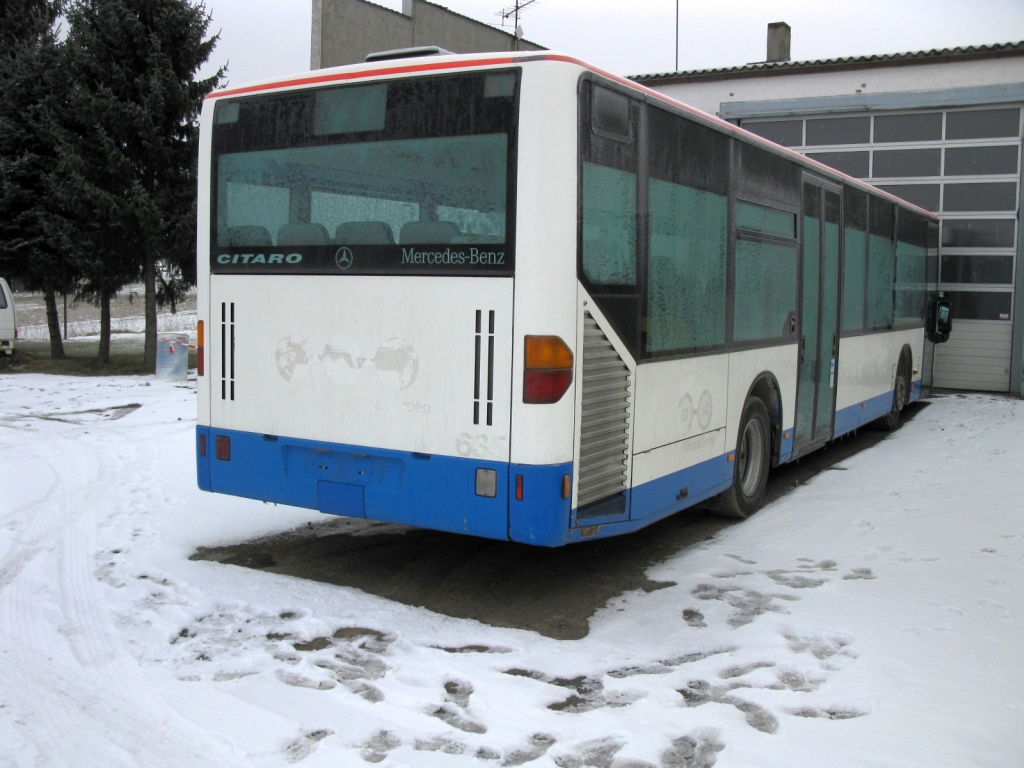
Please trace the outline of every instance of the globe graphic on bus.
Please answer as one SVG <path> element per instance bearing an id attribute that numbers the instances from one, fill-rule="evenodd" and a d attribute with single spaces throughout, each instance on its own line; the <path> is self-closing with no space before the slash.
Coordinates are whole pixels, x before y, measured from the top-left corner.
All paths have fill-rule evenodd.
<path id="1" fill-rule="evenodd" d="M 341 337 L 330 340 L 320 357 L 321 364 L 329 380 L 334 384 L 340 386 L 350 386 L 354 384 L 360 375 L 360 370 L 364 362 L 357 344 L 349 338 Z"/>
<path id="2" fill-rule="evenodd" d="M 287 382 L 299 382 L 309 374 L 312 362 L 306 347 L 306 339 L 297 335 L 289 335 L 279 340 L 275 352 L 276 367 L 279 373 Z"/>
<path id="3" fill-rule="evenodd" d="M 374 365 L 379 380 L 388 388 L 394 391 L 401 391 L 412 385 L 416 378 L 418 371 L 418 356 L 412 345 L 400 338 L 392 338 L 379 347 L 374 358 Z"/>

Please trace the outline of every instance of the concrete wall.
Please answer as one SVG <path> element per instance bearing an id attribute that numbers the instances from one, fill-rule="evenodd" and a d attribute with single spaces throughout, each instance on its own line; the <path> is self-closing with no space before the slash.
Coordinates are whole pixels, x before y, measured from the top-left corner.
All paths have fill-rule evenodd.
<path id="1" fill-rule="evenodd" d="M 404 0 L 402 14 L 363 0 L 313 0 L 312 13 L 311 70 L 362 62 L 369 53 L 409 47 L 436 46 L 457 53 L 523 50 L 544 50 L 543 46 L 524 40 L 517 40 L 513 35 L 424 0 Z"/>

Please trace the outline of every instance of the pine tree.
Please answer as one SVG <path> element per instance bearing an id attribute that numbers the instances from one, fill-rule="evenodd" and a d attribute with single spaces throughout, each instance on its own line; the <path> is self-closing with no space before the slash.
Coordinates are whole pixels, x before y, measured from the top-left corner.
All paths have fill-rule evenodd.
<path id="1" fill-rule="evenodd" d="M 34 40 L 44 30 L 50 28 L 62 11 L 61 5 L 47 0 L 0 0 L 0 43 L 3 47 L 3 51 L 8 52 L 28 40 Z"/>
<path id="2" fill-rule="evenodd" d="M 158 262 L 169 272 L 194 278 L 194 243 L 198 118 L 203 99 L 221 81 L 223 69 L 210 78 L 196 81 L 196 74 L 211 54 L 218 38 L 206 36 L 210 19 L 203 5 L 194 5 L 188 0 L 73 0 L 66 16 L 70 24 L 64 64 L 73 84 L 64 126 L 65 144 L 61 169 L 65 175 L 62 199 L 72 207 L 87 236 L 90 254 L 84 260 L 87 282 L 86 295 L 108 308 L 110 298 L 127 283 L 141 275 L 145 286 L 145 366 L 155 366 Z M 171 283 L 173 294 L 183 283 Z"/>
<path id="3" fill-rule="evenodd" d="M 63 0 L 0 0 L 0 172 L 0 273 L 21 280 L 31 289 L 42 290 L 45 299 L 52 357 L 61 358 L 64 354 L 59 325 L 56 296 L 74 284 L 77 268 L 57 225 L 62 215 L 52 193 L 59 151 L 55 121 L 64 106 L 67 81 L 59 76 L 60 47 L 57 27 Z"/>

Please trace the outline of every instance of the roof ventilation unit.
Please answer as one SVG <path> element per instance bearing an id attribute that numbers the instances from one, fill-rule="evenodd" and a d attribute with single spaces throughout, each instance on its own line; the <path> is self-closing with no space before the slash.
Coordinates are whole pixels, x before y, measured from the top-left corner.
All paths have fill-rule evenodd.
<path id="1" fill-rule="evenodd" d="M 372 62 L 396 59 L 400 59 L 441 55 L 454 55 L 454 53 L 445 49 L 435 46 L 423 46 L 421 47 L 412 47 L 372 53 L 366 56 L 365 62 Z"/>

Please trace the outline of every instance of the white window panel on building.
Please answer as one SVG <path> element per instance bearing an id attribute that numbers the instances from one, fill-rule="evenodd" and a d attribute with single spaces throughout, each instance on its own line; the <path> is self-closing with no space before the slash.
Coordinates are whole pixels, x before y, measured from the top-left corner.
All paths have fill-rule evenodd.
<path id="1" fill-rule="evenodd" d="M 936 348 L 927 344 L 924 369 L 933 386 L 1007 392 L 1010 388 L 1013 313 L 1024 308 L 1013 306 L 1021 171 L 1021 104 L 958 109 L 883 112 L 744 120 L 741 126 L 857 178 L 861 178 L 941 216 L 939 288 L 951 298 L 955 328 L 949 342 Z"/>

